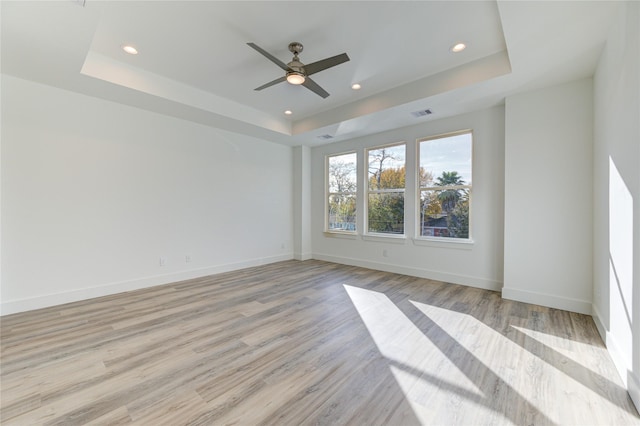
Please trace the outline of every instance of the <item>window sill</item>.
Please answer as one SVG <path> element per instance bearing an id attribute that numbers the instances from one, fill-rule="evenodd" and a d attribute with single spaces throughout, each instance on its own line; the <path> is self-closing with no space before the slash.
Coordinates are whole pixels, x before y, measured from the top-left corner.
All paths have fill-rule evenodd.
<path id="1" fill-rule="evenodd" d="M 335 231 L 324 231 L 324 236 L 326 237 L 335 238 L 350 239 L 354 240 L 357 239 L 357 234 L 353 232 Z"/>
<path id="2" fill-rule="evenodd" d="M 440 238 L 412 238 L 414 245 L 421 246 L 441 248 L 464 250 L 472 250 L 475 243 L 473 240 L 459 240 Z"/>
<path id="3" fill-rule="evenodd" d="M 378 234 L 374 235 L 370 234 L 365 234 L 367 235 L 362 235 L 362 239 L 366 241 L 371 241 L 388 243 L 399 244 L 405 244 L 406 238 L 404 235 L 393 234 L 385 235 Z"/>

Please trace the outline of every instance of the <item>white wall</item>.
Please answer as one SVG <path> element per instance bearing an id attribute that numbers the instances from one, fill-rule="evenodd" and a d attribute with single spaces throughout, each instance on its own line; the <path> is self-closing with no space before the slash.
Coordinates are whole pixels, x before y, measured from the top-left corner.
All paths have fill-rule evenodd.
<path id="1" fill-rule="evenodd" d="M 15 312 L 280 260 L 292 258 L 292 177 L 293 169 L 291 148 L 50 87 L 7 76 L 2 76 L 2 215 L 2 314 Z M 166 258 L 166 265 L 160 266 L 160 257 Z"/>
<path id="2" fill-rule="evenodd" d="M 293 156 L 294 165 L 293 176 L 294 228 L 293 233 L 294 239 L 293 248 L 294 254 L 294 258 L 298 260 L 306 260 L 311 259 L 312 255 L 311 242 L 311 226 L 310 222 L 311 214 L 311 184 L 310 161 L 310 148 L 307 146 L 298 146 L 293 148 Z"/>
<path id="3" fill-rule="evenodd" d="M 503 297 L 536 304 L 590 314 L 592 295 L 592 148 L 593 92 L 591 78 L 508 97 L 505 103 L 505 205 L 504 282 Z"/>
<path id="4" fill-rule="evenodd" d="M 596 323 L 636 406 L 640 411 L 640 2 L 627 2 L 622 4 L 600 59 L 594 79 L 595 113 L 594 144 L 594 299 L 593 310 Z"/>
<path id="5" fill-rule="evenodd" d="M 497 290 L 502 286 L 503 231 L 504 107 L 497 107 L 446 119 L 430 121 L 422 124 L 314 148 L 311 157 L 312 189 L 312 245 L 314 258 L 456 283 Z M 405 215 L 406 240 L 385 239 L 341 238 L 324 234 L 324 161 L 325 155 L 357 150 L 359 175 L 364 177 L 364 148 L 401 141 L 407 142 L 407 165 L 408 177 L 415 169 L 416 139 L 464 129 L 473 129 L 473 185 L 471 227 L 474 244 L 436 243 L 430 246 L 415 245 L 412 240 L 416 224 L 406 218 L 414 217 Z M 411 195 L 416 193 L 415 182 L 407 178 L 405 209 L 410 210 L 415 209 L 415 201 Z M 364 221 L 362 216 L 363 194 L 360 187 L 357 226 L 362 231 Z"/>

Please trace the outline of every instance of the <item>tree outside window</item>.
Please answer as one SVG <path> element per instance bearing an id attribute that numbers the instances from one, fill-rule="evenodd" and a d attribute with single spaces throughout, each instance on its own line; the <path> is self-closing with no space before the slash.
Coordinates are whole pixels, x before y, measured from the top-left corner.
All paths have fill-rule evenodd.
<path id="1" fill-rule="evenodd" d="M 406 171 L 405 166 L 405 143 L 382 147 L 367 150 L 368 168 L 367 193 L 367 231 L 371 233 L 404 234 L 404 199 Z"/>
<path id="2" fill-rule="evenodd" d="M 420 199 L 419 204 L 420 213 L 419 232 L 420 237 L 432 237 L 466 239 L 470 239 L 470 210 L 472 179 L 471 169 L 472 163 L 472 135 L 469 131 L 438 137 L 419 140 Z"/>
<path id="3" fill-rule="evenodd" d="M 337 231 L 356 232 L 356 209 L 357 201 L 356 197 L 357 185 L 357 157 L 356 153 L 350 153 L 337 155 L 327 156 L 327 163 L 327 230 L 332 231 Z"/>

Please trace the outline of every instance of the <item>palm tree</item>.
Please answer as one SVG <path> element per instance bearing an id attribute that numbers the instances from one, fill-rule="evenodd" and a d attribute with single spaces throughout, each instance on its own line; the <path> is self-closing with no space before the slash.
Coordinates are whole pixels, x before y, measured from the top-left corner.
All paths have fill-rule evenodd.
<path id="1" fill-rule="evenodd" d="M 462 194 L 462 190 L 458 189 L 449 188 L 441 191 L 438 195 L 438 199 L 442 205 L 442 209 L 449 214 L 455 207 Z M 464 185 L 465 182 L 457 171 L 447 172 L 443 171 L 441 176 L 437 177 L 437 182 L 435 182 L 435 186 L 440 186 L 447 187 Z"/>

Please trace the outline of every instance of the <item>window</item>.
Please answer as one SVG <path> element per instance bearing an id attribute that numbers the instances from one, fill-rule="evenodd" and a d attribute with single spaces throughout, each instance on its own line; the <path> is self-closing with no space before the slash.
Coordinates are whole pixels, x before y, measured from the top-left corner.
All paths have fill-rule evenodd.
<path id="1" fill-rule="evenodd" d="M 328 156 L 326 162 L 327 188 L 327 231 L 339 231 L 356 232 L 356 210 L 357 170 L 357 156 L 355 152 L 351 153 Z"/>
<path id="2" fill-rule="evenodd" d="M 418 232 L 420 237 L 433 237 L 463 239 L 470 239 L 470 211 L 472 180 L 472 133 L 468 131 L 418 140 L 419 157 L 419 223 Z"/>
<path id="3" fill-rule="evenodd" d="M 404 202 L 405 180 L 405 144 L 403 143 L 367 150 L 368 167 L 367 182 L 367 232 L 372 233 L 395 234 L 404 234 Z"/>

